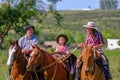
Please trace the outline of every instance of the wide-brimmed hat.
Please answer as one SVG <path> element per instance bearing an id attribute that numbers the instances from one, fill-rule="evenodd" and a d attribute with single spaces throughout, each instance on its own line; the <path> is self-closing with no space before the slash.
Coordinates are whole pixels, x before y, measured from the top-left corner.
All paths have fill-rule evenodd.
<path id="1" fill-rule="evenodd" d="M 96 22 L 88 22 L 87 25 L 82 25 L 85 27 L 94 29 L 98 29 L 95 23 Z"/>
<path id="2" fill-rule="evenodd" d="M 64 37 L 66 41 L 65 44 L 68 42 L 68 38 L 67 35 L 63 34 L 62 34 L 58 35 L 58 37 L 56 39 L 57 44 L 59 41 L 60 36 L 61 37 Z"/>
<path id="3" fill-rule="evenodd" d="M 25 26 L 25 31 L 29 29 L 29 28 L 33 28 L 33 31 L 35 29 L 34 26 L 30 25 L 26 25 L 28 26 Z"/>

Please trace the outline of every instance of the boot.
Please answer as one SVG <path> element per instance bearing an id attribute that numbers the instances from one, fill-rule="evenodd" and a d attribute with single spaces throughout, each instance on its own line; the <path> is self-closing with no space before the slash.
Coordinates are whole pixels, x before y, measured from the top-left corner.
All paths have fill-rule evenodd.
<path id="1" fill-rule="evenodd" d="M 76 76 L 75 74 L 75 80 L 82 80 L 80 78 L 82 77 L 78 74 L 82 71 L 81 70 L 83 62 L 82 61 L 82 56 L 81 59 L 79 59 L 76 63 L 76 74 L 75 72 Z"/>
<path id="2" fill-rule="evenodd" d="M 74 74 L 74 67 L 72 66 L 71 65 L 70 74 Z"/>
<path id="3" fill-rule="evenodd" d="M 79 77 L 79 69 L 76 65 L 76 74 L 75 72 L 76 76 L 75 74 L 75 80 L 80 80 Z"/>
<path id="4" fill-rule="evenodd" d="M 109 66 L 107 65 L 103 65 L 104 75 L 105 73 L 106 80 L 111 79 L 112 79 L 111 72 L 110 74 Z"/>
<path id="5" fill-rule="evenodd" d="M 69 74 L 69 80 L 74 80 L 74 74 Z"/>

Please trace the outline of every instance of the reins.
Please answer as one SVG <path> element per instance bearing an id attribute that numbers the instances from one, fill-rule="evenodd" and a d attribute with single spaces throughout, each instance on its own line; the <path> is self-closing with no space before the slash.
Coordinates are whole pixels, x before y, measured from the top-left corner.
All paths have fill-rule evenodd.
<path id="1" fill-rule="evenodd" d="M 50 67 L 54 65 L 55 63 L 55 68 L 54 73 L 51 79 L 52 80 L 54 80 L 57 70 L 57 65 L 59 61 L 63 61 L 70 57 L 71 54 L 72 54 L 77 50 L 78 46 L 77 47 L 73 49 L 72 53 L 70 53 L 66 55 L 66 56 L 61 58 L 57 60 L 54 60 L 56 61 L 44 67 L 41 68 L 44 70 L 45 70 Z M 34 63 L 36 63 L 39 58 L 41 55 L 40 51 L 39 54 Z M 36 72 L 35 68 L 34 67 L 34 72 L 37 78 L 37 80 L 39 80 L 39 79 Z M 31 56 L 30 55 L 30 57 L 31 57 Z"/>
<path id="2" fill-rule="evenodd" d="M 43 69 L 46 69 L 58 62 L 62 60 L 63 61 L 70 57 L 71 54 L 73 54 L 73 52 L 75 52 L 77 50 L 78 46 L 77 47 L 73 49 L 72 53 L 70 53 L 66 55 L 66 56 L 59 59 L 52 63 L 47 66 L 43 67 Z"/>
<path id="3" fill-rule="evenodd" d="M 92 69 L 92 67 L 95 67 L 95 62 L 89 67 L 89 71 L 88 71 L 89 73 Z M 95 48 L 94 50 L 94 55 L 93 55 L 95 59 L 96 54 L 95 56 Z"/>
<path id="4" fill-rule="evenodd" d="M 94 75 L 93 76 L 95 76 L 96 73 L 98 72 L 95 69 L 96 69 L 95 61 L 90 67 L 88 72 L 90 72 L 94 66 Z M 94 59 L 96 57 L 96 49 L 94 49 Z M 86 78 L 84 79 L 89 80 L 89 78 L 86 76 Z M 100 77 L 102 76 L 102 73 L 101 73 L 101 76 Z M 103 71 L 102 72 L 103 72 Z"/>

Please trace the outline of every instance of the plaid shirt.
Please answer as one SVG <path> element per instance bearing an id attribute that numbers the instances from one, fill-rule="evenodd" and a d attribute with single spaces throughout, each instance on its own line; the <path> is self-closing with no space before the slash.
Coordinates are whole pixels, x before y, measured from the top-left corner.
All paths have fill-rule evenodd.
<path id="1" fill-rule="evenodd" d="M 56 50 L 55 49 L 56 53 L 58 51 L 62 52 L 69 53 L 68 46 L 64 45 L 66 46 L 57 45 Z"/>
<path id="2" fill-rule="evenodd" d="M 96 46 L 102 44 L 104 44 L 104 42 L 102 34 L 98 32 L 95 32 L 95 38 L 93 39 L 91 35 L 88 36 L 85 43 L 87 43 L 88 46 L 92 46 L 92 45 Z"/>

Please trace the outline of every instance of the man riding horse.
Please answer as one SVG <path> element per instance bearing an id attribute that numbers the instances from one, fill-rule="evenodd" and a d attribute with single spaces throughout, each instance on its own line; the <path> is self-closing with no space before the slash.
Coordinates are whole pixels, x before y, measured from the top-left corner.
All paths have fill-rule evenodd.
<path id="1" fill-rule="evenodd" d="M 26 34 L 24 36 L 19 39 L 18 43 L 21 49 L 22 53 L 27 60 L 29 59 L 30 53 L 32 52 L 32 45 L 38 45 L 38 38 L 36 36 L 33 35 L 34 31 L 35 31 L 35 29 L 34 26 L 31 25 L 29 25 L 25 27 Z M 40 72 L 37 72 L 37 74 L 42 74 L 43 75 L 43 73 Z M 41 67 L 40 65 L 37 69 L 40 69 Z M 43 76 L 40 76 L 40 77 L 43 77 Z M 33 75 L 35 75 L 33 74 Z M 11 72 L 11 71 L 10 71 Z M 33 76 L 34 77 L 34 76 Z M 39 76 L 38 76 L 39 77 Z"/>

